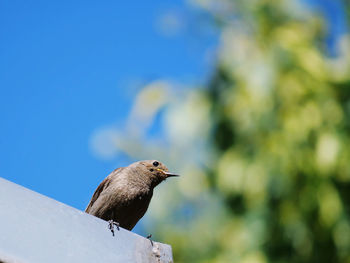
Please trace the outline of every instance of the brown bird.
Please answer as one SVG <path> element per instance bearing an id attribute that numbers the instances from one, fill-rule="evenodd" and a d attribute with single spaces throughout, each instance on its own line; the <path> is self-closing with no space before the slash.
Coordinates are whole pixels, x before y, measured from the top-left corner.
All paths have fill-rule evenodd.
<path id="1" fill-rule="evenodd" d="M 109 221 L 111 230 L 114 236 L 113 223 L 126 229 L 131 230 L 146 212 L 153 194 L 153 190 L 156 186 L 167 178 L 178 175 L 168 172 L 168 168 L 160 162 L 155 160 L 146 160 L 133 163 L 127 167 L 118 168 L 106 177 L 97 188 L 92 197 L 92 198 L 85 211 L 90 214 L 105 220 Z"/>

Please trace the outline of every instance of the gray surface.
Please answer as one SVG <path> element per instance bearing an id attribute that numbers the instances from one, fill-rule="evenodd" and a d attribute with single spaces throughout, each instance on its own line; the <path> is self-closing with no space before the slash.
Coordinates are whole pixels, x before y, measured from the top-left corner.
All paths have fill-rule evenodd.
<path id="1" fill-rule="evenodd" d="M 35 263 L 60 262 L 157 262 L 172 262 L 172 251 L 169 245 L 154 242 L 153 248 L 150 241 L 140 236 L 126 230 L 115 231 L 114 238 L 107 227 L 107 222 L 25 188 L 0 178 L 0 262 L 12 263 L 17 262 L 31 262 Z"/>

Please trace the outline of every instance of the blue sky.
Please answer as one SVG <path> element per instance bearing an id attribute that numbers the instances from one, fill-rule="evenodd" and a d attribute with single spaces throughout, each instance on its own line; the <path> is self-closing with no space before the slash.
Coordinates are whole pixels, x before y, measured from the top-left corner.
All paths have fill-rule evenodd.
<path id="1" fill-rule="evenodd" d="M 192 28 L 195 18 L 195 12 L 185 2 L 165 0 L 161 1 L 37 1 L 0 0 L 0 116 L 1 120 L 0 139 L 0 176 L 79 209 L 84 209 L 97 185 L 108 173 L 118 166 L 126 165 L 133 160 L 121 159 L 108 161 L 96 158 L 89 146 L 89 140 L 96 129 L 114 122 L 122 121 L 129 112 L 135 91 L 143 84 L 155 79 L 162 78 L 171 79 L 182 82 L 203 82 L 212 66 L 208 61 L 208 55 L 216 45 L 218 37 L 214 34 L 203 35 Z M 339 17 L 331 18 L 332 23 Z"/>
<path id="2" fill-rule="evenodd" d="M 216 38 L 202 36 L 200 42 L 182 30 L 192 11 L 181 1 L 123 1 L 36 1 L 0 0 L 0 116 L 1 120 L 0 139 L 0 176 L 79 209 L 85 208 L 93 192 L 102 179 L 117 167 L 129 164 L 132 160 L 122 159 L 106 161 L 96 158 L 89 146 L 89 141 L 94 131 L 104 125 L 123 120 L 129 111 L 135 92 L 141 85 L 158 78 L 165 78 L 188 82 L 199 80 L 209 69 L 206 59 L 208 50 L 215 46 Z M 162 27 L 161 21 L 169 26 L 169 31 Z M 174 21 L 174 16 L 182 19 Z"/>
<path id="3" fill-rule="evenodd" d="M 326 18 L 328 25 L 327 24 L 328 30 L 328 35 L 326 39 L 326 43 L 329 49 L 330 55 L 336 55 L 335 47 L 338 37 L 349 31 L 346 23 L 345 5 L 342 0 L 304 0 L 305 3 L 309 4 L 309 6 L 313 7 L 315 11 L 321 14 Z"/>

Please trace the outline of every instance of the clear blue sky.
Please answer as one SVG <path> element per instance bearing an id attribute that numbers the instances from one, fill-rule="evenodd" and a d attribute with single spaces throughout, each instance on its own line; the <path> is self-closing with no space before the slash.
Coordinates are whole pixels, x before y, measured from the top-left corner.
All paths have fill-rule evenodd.
<path id="1" fill-rule="evenodd" d="M 1 88 L 0 175 L 6 178 L 81 209 L 85 206 L 90 177 L 104 175 L 118 164 L 105 162 L 97 159 L 91 153 L 88 144 L 92 131 L 127 115 L 133 95 L 130 89 L 133 82 L 149 81 L 156 78 L 189 79 L 197 79 L 203 76 L 205 71 L 205 53 L 210 43 L 194 42 L 186 33 L 176 37 L 165 37 L 157 29 L 157 21 L 161 19 L 163 13 L 173 10 L 185 16 L 188 11 L 182 2 L 170 1 L 133 2 L 105 1 L 0 1 L 0 84 Z"/>
<path id="2" fill-rule="evenodd" d="M 133 96 L 132 83 L 145 82 L 159 78 L 167 78 L 185 82 L 200 81 L 207 76 L 210 66 L 207 62 L 207 54 L 215 45 L 217 41 L 215 35 L 190 36 L 196 33 L 191 26 L 195 20 L 195 13 L 182 1 L 37 1 L 0 0 L 0 116 L 1 120 L 0 139 L 0 176 L 77 208 L 84 209 L 97 185 L 110 171 L 119 166 L 128 164 L 131 160 L 114 160 L 106 161 L 96 158 L 89 147 L 89 141 L 94 130 L 109 123 L 123 119 L 128 113 Z M 159 21 L 168 21 L 169 30 L 160 30 Z M 173 22 L 172 15 L 181 19 Z"/>

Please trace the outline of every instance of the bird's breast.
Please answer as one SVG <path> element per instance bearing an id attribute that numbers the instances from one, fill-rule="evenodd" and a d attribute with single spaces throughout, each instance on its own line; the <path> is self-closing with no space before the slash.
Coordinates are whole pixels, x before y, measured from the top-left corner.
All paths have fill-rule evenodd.
<path id="1" fill-rule="evenodd" d="M 119 198 L 113 202 L 114 206 L 109 208 L 108 215 L 110 219 L 106 218 L 105 220 L 109 220 L 112 219 L 120 224 L 121 227 L 131 230 L 147 211 L 153 193 L 152 192 L 148 193 L 140 193 L 131 197 L 130 195 L 124 198 Z"/>

